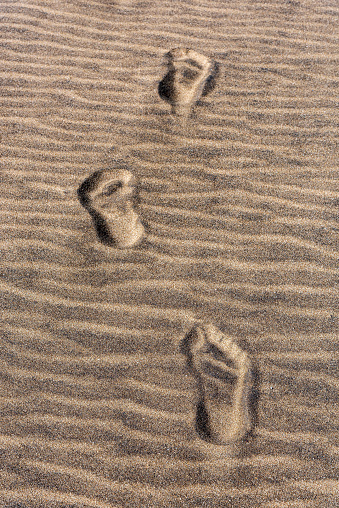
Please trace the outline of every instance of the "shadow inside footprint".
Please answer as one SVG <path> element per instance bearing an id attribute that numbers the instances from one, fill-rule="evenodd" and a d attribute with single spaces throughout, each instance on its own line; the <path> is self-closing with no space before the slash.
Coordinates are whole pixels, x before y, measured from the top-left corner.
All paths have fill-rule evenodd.
<path id="1" fill-rule="evenodd" d="M 211 437 L 212 439 L 210 428 L 208 414 L 204 404 L 203 400 L 200 400 L 197 405 L 196 418 L 196 430 L 200 438 L 206 441 L 211 441 Z"/>
<path id="2" fill-rule="evenodd" d="M 252 378 L 253 380 L 252 389 L 249 396 L 249 410 L 251 414 L 252 418 L 252 426 L 249 432 L 249 435 L 252 435 L 255 428 L 258 424 L 258 420 L 259 416 L 258 415 L 260 396 L 260 389 L 259 391 L 260 383 L 260 373 L 258 368 L 255 364 L 252 367 Z"/>
<path id="3" fill-rule="evenodd" d="M 220 68 L 219 64 L 217 62 L 213 62 L 213 67 L 210 75 L 207 79 L 205 83 L 205 85 L 202 91 L 201 96 L 204 97 L 208 95 L 215 87 L 217 83 L 218 77 L 219 79 Z"/>

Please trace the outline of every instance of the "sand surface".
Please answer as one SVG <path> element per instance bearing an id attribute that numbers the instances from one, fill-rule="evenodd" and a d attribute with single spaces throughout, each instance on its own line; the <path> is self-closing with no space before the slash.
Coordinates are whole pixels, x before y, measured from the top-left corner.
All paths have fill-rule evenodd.
<path id="1" fill-rule="evenodd" d="M 338 220 L 339 190 L 336 146 L 338 66 L 337 51 L 338 6 L 335 0 L 241 0 L 137 1 L 67 0 L 0 1 L 1 153 L 1 291 L 2 336 L 0 351 L 0 508 L 111 507 L 208 508 L 335 508 L 339 504 L 338 376 Z M 259 372 L 259 396 L 255 434 L 238 455 L 200 440 L 195 430 L 197 385 L 180 350 L 181 341 L 198 317 L 214 323 L 246 348 Z M 92 220 L 77 198 L 77 188 L 92 172 L 118 165 L 127 167 L 140 181 L 140 214 L 148 232 L 140 247 L 120 251 L 99 243 Z M 214 90 L 200 101 L 186 127 L 170 114 L 170 106 L 159 98 L 157 88 L 166 71 L 163 54 L 178 46 L 193 48 L 219 63 L 219 76 Z"/>

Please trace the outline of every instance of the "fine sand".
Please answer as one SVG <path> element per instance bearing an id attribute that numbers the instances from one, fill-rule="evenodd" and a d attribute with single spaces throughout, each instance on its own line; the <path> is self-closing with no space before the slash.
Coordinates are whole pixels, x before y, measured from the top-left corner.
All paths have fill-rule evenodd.
<path id="1" fill-rule="evenodd" d="M 167 0 L 163 1 L 105 0 L 0 0 L 1 146 L 1 291 L 2 336 L 0 350 L 0 508 L 220 508 L 336 508 L 339 502 L 338 317 L 338 227 L 339 188 L 336 146 L 337 122 L 337 48 L 338 6 L 336 0 Z M 198 320 L 214 324 L 246 351 L 256 369 L 256 410 L 253 434 L 238 447 L 218 446 L 203 440 L 196 430 L 197 382 L 182 351 L 182 341 Z M 146 231 L 144 241 L 130 249 L 118 249 L 100 242 L 90 215 L 77 198 L 80 184 L 94 172 L 117 167 L 130 170 L 139 182 L 138 212 Z M 171 114 L 171 105 L 158 96 L 158 85 L 167 73 L 165 54 L 176 47 L 191 48 L 219 65 L 214 89 L 200 99 L 185 122 Z"/>

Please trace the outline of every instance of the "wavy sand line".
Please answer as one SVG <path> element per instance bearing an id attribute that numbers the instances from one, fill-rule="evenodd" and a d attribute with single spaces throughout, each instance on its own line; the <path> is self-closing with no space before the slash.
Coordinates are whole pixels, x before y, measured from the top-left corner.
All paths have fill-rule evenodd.
<path id="1" fill-rule="evenodd" d="M 81 495 L 75 495 L 71 493 L 57 492 L 55 490 L 40 488 L 28 487 L 30 488 L 23 488 L 21 487 L 17 489 L 1 488 L 0 493 L 5 502 L 29 502 L 32 507 L 37 507 L 45 508 L 46 502 L 51 503 L 57 503 L 61 506 L 68 502 L 71 506 L 75 503 L 80 503 L 85 508 L 121 508 L 121 505 L 118 505 L 110 503 L 106 503 L 103 501 L 93 497 L 89 497 Z"/>

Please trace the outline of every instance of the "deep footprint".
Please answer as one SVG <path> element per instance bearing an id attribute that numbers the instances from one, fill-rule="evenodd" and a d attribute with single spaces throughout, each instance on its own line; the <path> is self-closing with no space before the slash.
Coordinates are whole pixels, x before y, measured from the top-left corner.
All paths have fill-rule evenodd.
<path id="1" fill-rule="evenodd" d="M 217 64 L 206 57 L 192 50 L 184 48 L 176 48 L 166 54 L 168 66 L 168 72 L 159 84 L 158 90 L 160 97 L 168 102 L 172 105 L 172 113 L 181 116 L 189 117 L 193 107 L 202 95 L 206 95 L 209 90 L 213 87 L 213 82 L 217 72 Z"/>
<path id="2" fill-rule="evenodd" d="M 136 181 L 132 173 L 127 170 L 121 169 L 114 169 L 110 170 L 104 170 L 96 172 L 83 182 L 78 190 L 78 194 L 81 204 L 85 207 L 92 217 L 100 240 L 107 245 L 123 248 L 132 247 L 140 242 L 144 234 L 144 228 L 137 214 L 133 209 L 133 205 L 132 201 L 135 196 L 135 191 Z"/>
<path id="3" fill-rule="evenodd" d="M 183 343 L 183 352 L 188 356 L 188 364 L 198 381 L 200 399 L 198 404 L 196 425 L 198 433 L 205 439 L 216 444 L 225 445 L 245 438 L 252 431 L 253 421 L 251 402 L 253 383 L 253 374 L 249 356 L 232 340 L 228 338 L 212 324 L 204 324 L 195 326 L 186 336 Z"/>

